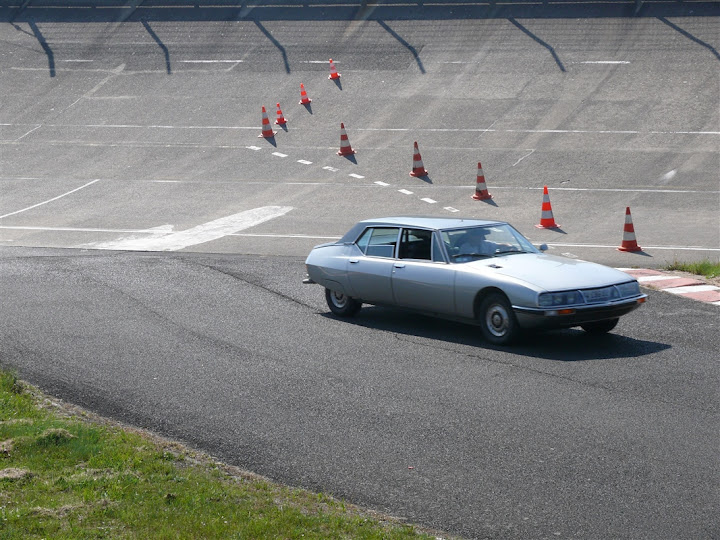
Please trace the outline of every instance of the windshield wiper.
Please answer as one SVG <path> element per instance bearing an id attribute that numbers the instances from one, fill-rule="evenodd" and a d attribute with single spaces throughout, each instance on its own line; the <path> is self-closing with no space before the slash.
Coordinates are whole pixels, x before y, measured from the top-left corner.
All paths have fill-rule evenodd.
<path id="1" fill-rule="evenodd" d="M 509 250 L 497 251 L 496 250 L 495 255 L 497 255 L 516 254 L 527 253 L 526 251 L 512 249 L 514 250 Z"/>

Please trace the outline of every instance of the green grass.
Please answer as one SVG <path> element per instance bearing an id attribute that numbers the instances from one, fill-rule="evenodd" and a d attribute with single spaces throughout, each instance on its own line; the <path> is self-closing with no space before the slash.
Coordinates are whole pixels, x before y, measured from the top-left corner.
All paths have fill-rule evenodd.
<path id="1" fill-rule="evenodd" d="M 720 276 L 720 262 L 713 262 L 707 259 L 697 262 L 686 263 L 675 261 L 667 266 L 666 269 L 669 270 L 683 271 L 706 277 L 711 279 Z"/>
<path id="2" fill-rule="evenodd" d="M 0 539 L 52 538 L 57 539 L 136 538 L 270 539 L 317 538 L 399 539 L 431 538 L 412 526 L 362 510 L 325 495 L 282 486 L 248 473 L 242 473 L 174 443 L 95 419 L 77 412 L 70 414 L 48 404 L 49 400 L 8 372 L 0 371 Z"/>

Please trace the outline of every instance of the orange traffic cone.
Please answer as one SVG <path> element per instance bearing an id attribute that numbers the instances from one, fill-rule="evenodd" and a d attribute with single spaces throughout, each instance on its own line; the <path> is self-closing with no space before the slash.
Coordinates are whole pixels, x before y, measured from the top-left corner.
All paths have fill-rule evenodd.
<path id="1" fill-rule="evenodd" d="M 306 105 L 310 104 L 312 100 L 309 98 L 305 89 L 303 83 L 300 84 L 301 94 L 301 100 L 298 104 Z"/>
<path id="2" fill-rule="evenodd" d="M 409 175 L 415 177 L 423 177 L 429 175 L 428 171 L 424 167 L 420 153 L 419 154 L 418 143 L 414 142 L 413 168 Z"/>
<path id="3" fill-rule="evenodd" d="M 344 156 L 352 155 L 356 153 L 352 148 L 349 142 L 343 122 L 340 125 L 341 130 L 340 141 L 340 149 L 337 153 L 337 155 Z"/>
<path id="4" fill-rule="evenodd" d="M 475 200 L 487 200 L 492 198 L 487 189 L 483 172 L 480 161 L 478 163 L 477 180 L 475 194 L 471 197 Z"/>
<path id="5" fill-rule="evenodd" d="M 554 220 L 547 186 L 544 186 L 544 189 L 542 205 L 542 211 L 540 223 L 535 226 L 538 228 L 559 228 L 559 226 Z"/>
<path id="6" fill-rule="evenodd" d="M 330 67 L 330 74 L 328 78 L 329 79 L 334 80 L 340 78 L 340 74 L 337 71 L 334 63 L 332 59 L 329 59 Z"/>
<path id="7" fill-rule="evenodd" d="M 277 118 L 275 122 L 275 124 L 282 125 L 286 125 L 287 121 L 284 117 L 280 107 L 280 103 L 277 103 Z"/>
<path id="8" fill-rule="evenodd" d="M 273 137 L 277 132 L 273 131 L 270 125 L 270 122 L 266 110 L 264 106 L 262 106 L 262 133 L 257 137 L 262 138 L 269 138 Z"/>
<path id="9" fill-rule="evenodd" d="M 625 222 L 622 242 L 620 247 L 616 249 L 620 251 L 633 252 L 642 251 L 642 248 L 638 246 L 635 235 L 630 208 L 626 206 Z"/>

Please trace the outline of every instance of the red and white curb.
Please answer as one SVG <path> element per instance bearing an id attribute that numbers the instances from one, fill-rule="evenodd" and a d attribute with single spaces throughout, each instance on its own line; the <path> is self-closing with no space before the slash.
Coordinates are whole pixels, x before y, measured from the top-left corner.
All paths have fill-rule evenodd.
<path id="1" fill-rule="evenodd" d="M 636 278 L 641 285 L 646 287 L 663 291 L 679 295 L 699 301 L 720 306 L 720 287 L 714 285 L 708 284 L 702 280 L 684 277 L 651 269 L 621 268 L 619 269 Z"/>

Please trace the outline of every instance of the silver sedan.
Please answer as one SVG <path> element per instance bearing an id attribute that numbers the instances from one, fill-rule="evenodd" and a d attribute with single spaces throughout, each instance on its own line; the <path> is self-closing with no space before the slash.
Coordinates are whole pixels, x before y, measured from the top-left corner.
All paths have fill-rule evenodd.
<path id="1" fill-rule="evenodd" d="M 639 307 L 646 299 L 635 279 L 621 271 L 594 263 L 545 254 L 506 222 L 467 219 L 390 217 L 359 222 L 338 241 L 315 246 L 306 260 L 307 276 L 304 283 L 317 283 L 324 287 L 329 308 L 336 315 L 346 317 L 355 315 L 364 303 L 405 308 L 436 316 L 479 324 L 485 339 L 494 344 L 510 343 L 523 328 L 565 328 L 579 326 L 589 333 L 606 333 L 613 329 L 621 316 Z"/>

